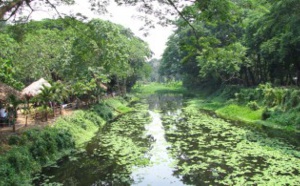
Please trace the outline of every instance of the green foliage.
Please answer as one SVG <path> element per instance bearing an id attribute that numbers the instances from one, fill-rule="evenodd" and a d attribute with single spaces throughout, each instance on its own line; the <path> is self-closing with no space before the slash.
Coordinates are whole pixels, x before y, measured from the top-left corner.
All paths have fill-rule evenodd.
<path id="1" fill-rule="evenodd" d="M 10 137 L 8 141 L 8 144 L 11 145 L 16 145 L 20 144 L 21 138 L 21 137 L 17 135 L 14 135 L 10 136 Z"/>
<path id="2" fill-rule="evenodd" d="M 31 174 L 38 170 L 42 169 L 41 168 L 34 160 L 31 155 L 27 147 L 20 146 L 22 147 L 15 147 L 8 152 L 5 156 L 1 156 L 0 159 L 0 175 L 2 179 L 0 180 L 0 184 L 6 186 L 11 185 L 15 185 L 15 186 L 24 184 L 28 184 L 29 186 L 31 179 L 30 181 Z"/>
<path id="3" fill-rule="evenodd" d="M 169 39 L 161 61 L 160 74 L 166 77 L 173 78 L 174 76 L 182 78 L 184 84 L 188 87 L 194 87 L 200 84 L 205 84 L 209 86 L 219 86 L 223 84 L 242 84 L 246 86 L 254 86 L 260 83 L 272 82 L 277 85 L 288 85 L 298 83 L 292 78 L 296 76 L 299 80 L 299 68 L 297 50 L 299 50 L 299 10 L 298 12 L 299 2 L 294 0 L 280 0 L 275 2 L 269 1 L 246 0 L 241 1 L 227 0 L 229 1 L 216 0 L 211 1 L 196 1 L 183 9 L 181 13 L 182 15 L 176 22 L 177 29 L 174 34 Z M 278 103 L 269 100 L 267 101 L 270 106 Z M 271 91 L 268 98 L 273 99 Z M 276 92 L 274 97 L 281 97 Z"/>
<path id="4" fill-rule="evenodd" d="M 34 21 L 22 24 L 8 25 L 4 26 L 4 33 L 0 35 L 1 50 L 0 59 L 1 63 L 0 80 L 16 87 L 21 88 L 19 81 L 28 84 L 37 79 L 43 77 L 51 81 L 56 82 L 60 79 L 61 84 L 68 85 L 71 97 L 87 97 L 91 100 L 99 100 L 101 89 L 100 83 L 108 83 L 115 78 L 119 89 L 125 87 L 129 90 L 139 78 L 144 78 L 150 74 L 150 70 L 149 66 L 146 62 L 146 58 L 151 56 L 151 52 L 147 44 L 135 35 L 128 29 L 116 24 L 98 19 L 91 20 L 87 23 L 70 18 L 63 18 L 65 19 Z M 55 92 L 59 92 L 62 97 L 54 96 L 55 101 L 61 102 L 66 96 L 62 86 L 57 86 Z M 111 89 L 116 84 L 111 84 Z"/>
<path id="5" fill-rule="evenodd" d="M 16 74 L 16 69 L 15 69 L 13 64 L 15 59 L 14 58 L 14 54 L 17 50 L 19 46 L 17 42 L 7 34 L 0 33 L 0 81 L 4 83 L 12 86 L 17 88 L 21 88 L 22 87 L 22 83 L 21 83 L 14 78 L 15 72 Z"/>
<path id="6" fill-rule="evenodd" d="M 71 135 L 67 131 L 63 131 L 53 128 L 47 128 L 42 130 L 38 129 L 31 129 L 27 130 L 19 136 L 15 135 L 9 138 L 9 144 L 12 145 L 12 149 L 10 150 L 0 158 L 1 163 L 0 168 L 0 177 L 5 178 L 0 181 L 1 185 L 11 185 L 30 184 L 31 180 L 31 176 L 38 171 L 40 171 L 42 166 L 51 161 L 55 159 L 55 157 L 67 150 L 74 148 L 74 143 Z"/>
<path id="7" fill-rule="evenodd" d="M 113 112 L 112 108 L 103 103 L 99 103 L 99 104 L 93 106 L 91 110 L 95 112 L 102 118 L 106 121 L 110 120 L 110 118 L 111 120 L 113 116 Z"/>
<path id="8" fill-rule="evenodd" d="M 262 114 L 262 120 L 268 120 L 266 119 L 270 118 L 271 114 L 271 111 L 267 108 L 265 108 Z"/>
<path id="9" fill-rule="evenodd" d="M 236 104 L 229 104 L 231 105 L 227 105 L 222 108 L 219 109 L 215 112 L 222 116 L 228 119 L 239 120 L 249 122 L 253 122 L 261 119 L 262 112 L 263 110 L 261 109 L 257 110 L 253 110 L 248 107 L 235 105 Z"/>
<path id="10" fill-rule="evenodd" d="M 127 103 L 123 98 L 119 97 L 115 98 L 106 99 L 104 102 L 104 103 L 115 111 L 119 112 L 120 113 L 124 113 L 132 111 L 132 109 L 128 107 L 127 108 Z"/>
<path id="11" fill-rule="evenodd" d="M 101 127 L 103 126 L 105 122 L 100 115 L 100 118 L 94 115 L 99 115 L 93 111 L 76 111 L 70 116 L 68 116 L 63 118 L 59 118 L 54 126 L 57 130 L 60 130 L 65 132 L 69 132 L 71 137 L 74 139 L 75 146 L 77 147 L 81 147 L 89 140 L 94 136 L 96 131 Z"/>
<path id="12" fill-rule="evenodd" d="M 41 129 L 37 128 L 29 129 L 18 135 L 12 135 L 9 139 L 9 145 L 13 146 L 11 149 L 0 157 L 0 185 L 30 185 L 31 181 L 31 176 L 35 173 L 41 170 L 41 167 L 60 157 L 76 147 L 80 147 L 94 136 L 96 131 L 105 125 L 105 120 L 100 115 L 106 116 L 108 110 L 103 110 L 102 105 L 96 106 L 94 108 L 89 111 L 75 111 L 71 116 L 60 118 L 58 118 L 52 127 L 48 127 Z M 107 106 L 104 108 L 109 109 L 111 114 L 111 108 Z"/>
<path id="13" fill-rule="evenodd" d="M 249 121 L 266 120 L 266 122 L 262 122 L 267 125 L 278 128 L 284 128 L 288 130 L 298 130 L 299 126 L 299 108 L 300 103 L 299 90 L 295 88 L 274 87 L 269 83 L 265 84 L 261 84 L 255 88 L 243 88 L 236 86 L 227 86 L 214 92 L 213 94 L 204 94 L 207 100 L 192 101 L 194 106 L 200 109 L 211 110 L 216 111 L 218 114 L 227 118 Z M 257 113 L 257 115 L 252 117 L 252 113 Z M 231 104 L 236 104 L 237 102 L 239 105 L 234 106 Z"/>
<path id="14" fill-rule="evenodd" d="M 251 110 L 255 111 L 259 109 L 260 108 L 256 101 L 251 101 L 249 102 L 248 102 L 246 106 L 250 108 Z"/>
<path id="15" fill-rule="evenodd" d="M 133 92 L 141 94 L 145 94 L 145 95 L 149 94 L 160 93 L 185 93 L 186 91 L 186 89 L 182 87 L 182 83 L 180 82 L 172 82 L 168 83 L 154 83 L 146 84 L 142 86 L 135 86 L 133 90 Z"/>

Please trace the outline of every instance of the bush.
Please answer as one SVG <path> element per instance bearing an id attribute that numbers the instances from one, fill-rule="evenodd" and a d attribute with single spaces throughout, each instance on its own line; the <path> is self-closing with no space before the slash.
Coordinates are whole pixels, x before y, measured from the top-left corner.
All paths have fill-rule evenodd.
<path id="1" fill-rule="evenodd" d="M 104 125 L 105 124 L 105 120 L 101 117 L 95 112 L 89 111 L 91 112 L 86 112 L 85 114 L 85 118 L 86 118 L 95 124 L 100 127 Z"/>
<path id="2" fill-rule="evenodd" d="M 262 115 L 262 120 L 268 120 L 266 119 L 270 118 L 271 114 L 271 111 L 270 110 L 266 108 L 263 112 Z"/>
<path id="3" fill-rule="evenodd" d="M 21 138 L 17 135 L 13 135 L 9 137 L 8 142 L 9 145 L 16 145 L 20 144 Z"/>
<path id="4" fill-rule="evenodd" d="M 29 129 L 22 133 L 20 136 L 14 135 L 9 138 L 9 144 L 13 146 L 11 150 L 10 150 L 0 158 L 0 185 L 30 185 L 31 175 L 35 173 L 41 169 L 41 167 L 50 161 L 55 159 L 56 155 L 61 153 L 65 150 L 70 149 L 75 147 L 73 139 L 69 132 L 49 127 L 50 128 L 38 129 Z"/>
<path id="5" fill-rule="evenodd" d="M 247 107 L 251 108 L 250 109 L 255 111 L 259 109 L 260 108 L 256 101 L 250 101 L 247 105 Z"/>
<path id="6" fill-rule="evenodd" d="M 94 106 L 93 106 L 91 110 L 95 112 L 102 118 L 106 121 L 107 121 L 113 118 L 113 113 L 112 108 L 111 108 L 105 104 L 103 103 L 99 103 L 101 104 L 98 104 Z"/>

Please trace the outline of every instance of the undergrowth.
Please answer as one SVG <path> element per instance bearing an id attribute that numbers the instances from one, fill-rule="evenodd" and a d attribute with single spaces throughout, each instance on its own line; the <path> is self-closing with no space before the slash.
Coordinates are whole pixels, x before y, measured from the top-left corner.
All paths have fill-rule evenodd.
<path id="1" fill-rule="evenodd" d="M 266 84 L 262 84 L 254 88 L 246 88 L 238 86 L 225 86 L 214 92 L 202 91 L 204 92 L 201 97 L 203 100 L 193 101 L 193 104 L 200 109 L 211 110 L 217 112 L 219 115 L 224 116 L 229 119 L 238 120 L 255 123 L 259 120 L 263 120 L 270 126 L 290 130 L 300 130 L 300 90 L 295 87 L 273 87 L 271 84 L 267 83 Z"/>

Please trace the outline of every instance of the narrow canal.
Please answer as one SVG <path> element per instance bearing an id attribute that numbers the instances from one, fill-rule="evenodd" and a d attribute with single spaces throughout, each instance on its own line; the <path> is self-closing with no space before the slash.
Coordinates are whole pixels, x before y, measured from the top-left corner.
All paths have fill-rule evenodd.
<path id="1" fill-rule="evenodd" d="M 171 94 L 150 95 L 143 103 L 138 103 L 134 106 L 138 111 L 127 114 L 108 124 L 98 132 L 97 136 L 89 142 L 85 150 L 62 159 L 55 165 L 44 168 L 42 172 L 34 182 L 35 185 L 76 185 L 80 186 L 123 185 L 153 186 L 178 185 L 300 185 L 300 155 L 299 148 L 287 143 L 280 139 L 269 137 L 263 133 L 259 133 L 243 127 L 229 123 L 223 120 L 211 117 L 185 105 L 183 96 Z"/>

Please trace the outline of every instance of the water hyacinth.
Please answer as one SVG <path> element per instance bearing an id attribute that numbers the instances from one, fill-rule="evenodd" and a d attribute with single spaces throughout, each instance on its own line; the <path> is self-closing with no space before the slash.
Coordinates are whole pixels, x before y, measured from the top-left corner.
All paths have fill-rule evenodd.
<path id="1" fill-rule="evenodd" d="M 176 159 L 176 170 L 175 174 L 183 176 L 183 180 L 185 184 L 196 185 L 206 185 L 210 184 L 225 185 L 283 185 L 287 184 L 292 185 L 300 185 L 300 165 L 299 152 L 292 146 L 278 139 L 267 137 L 266 135 L 233 125 L 223 120 L 211 117 L 201 113 L 195 109 L 188 107 L 183 112 L 180 120 L 168 116 L 163 118 L 163 123 L 166 129 L 167 139 L 171 145 L 169 149 L 170 154 Z M 172 130 L 172 128 L 177 128 L 177 130 Z"/>

